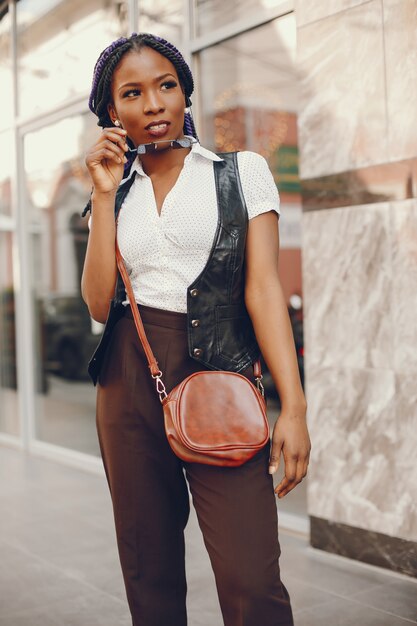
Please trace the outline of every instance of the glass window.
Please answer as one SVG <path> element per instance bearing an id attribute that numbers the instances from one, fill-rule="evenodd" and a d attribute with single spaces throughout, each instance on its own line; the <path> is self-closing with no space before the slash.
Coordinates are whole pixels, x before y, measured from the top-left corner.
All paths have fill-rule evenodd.
<path id="1" fill-rule="evenodd" d="M 199 58 L 198 90 L 200 97 L 200 121 L 201 127 L 197 129 L 205 145 L 217 151 L 250 150 L 260 153 L 267 159 L 279 189 L 281 199 L 280 242 L 283 253 L 280 257 L 281 274 L 284 291 L 289 300 L 290 294 L 301 291 L 301 202 L 298 166 L 297 111 L 299 99 L 298 91 L 299 87 L 296 65 L 296 31 L 295 18 L 293 13 L 201 51 Z M 293 253 L 290 261 L 290 249 Z"/>
<path id="2" fill-rule="evenodd" d="M 7 5 L 4 8 L 4 2 L 0 9 L 0 83 L 2 86 L 1 106 L 0 125 L 0 129 L 6 128 L 11 125 L 13 114 L 13 89 L 12 74 L 11 39 L 11 25 L 10 14 Z"/>
<path id="3" fill-rule="evenodd" d="M 50 109 L 66 99 L 89 91 L 94 64 L 101 50 L 119 36 L 126 33 L 127 25 L 126 6 L 127 2 L 119 1 L 100 0 L 95 2 L 74 2 L 70 0 L 21 0 L 17 3 L 19 111 L 23 115 L 32 115 L 38 111 Z"/>
<path id="4" fill-rule="evenodd" d="M 298 83 L 295 65 L 296 35 L 294 14 L 290 14 L 205 50 L 200 55 L 200 67 L 198 83 L 201 106 L 203 112 L 201 133 L 207 145 L 222 150 L 250 149 L 258 152 L 271 159 L 279 147 L 287 142 L 294 143 L 298 100 Z"/>
<path id="5" fill-rule="evenodd" d="M 200 95 L 201 112 L 199 134 L 207 147 L 218 151 L 251 150 L 259 153 L 267 159 L 278 186 L 281 198 L 280 239 L 281 249 L 287 252 L 281 256 L 282 278 L 283 288 L 288 299 L 292 293 L 301 291 L 301 201 L 298 168 L 297 111 L 299 99 L 298 92 L 299 86 L 296 68 L 296 28 L 294 14 L 290 14 L 202 51 L 199 60 L 198 90 Z M 296 251 L 297 260 L 291 259 L 289 249 Z"/>
<path id="6" fill-rule="evenodd" d="M 263 14 L 267 15 L 268 10 L 276 8 L 283 0 L 226 0 L 197 0 L 196 4 L 197 26 L 198 35 L 203 35 L 238 20 L 252 16 L 260 17 Z"/>
<path id="7" fill-rule="evenodd" d="M 19 435 L 19 409 L 17 389 L 17 373 L 15 331 L 15 302 L 13 282 L 13 259 L 12 255 L 13 237 L 12 232 L 0 232 L 0 408 L 0 431 L 8 434 Z"/>
<path id="8" fill-rule="evenodd" d="M 168 2 L 165 0 L 138 0 L 139 18 L 139 32 L 148 32 L 164 38 L 171 42 L 181 50 L 181 46 L 183 39 L 182 31 L 184 20 L 183 8 L 184 4 L 183 0 L 171 0 Z"/>
<path id="9" fill-rule="evenodd" d="M 84 165 L 85 153 L 100 131 L 96 127 L 94 118 L 90 113 L 67 118 L 25 136 L 24 149 L 27 196 L 26 208 L 30 225 L 34 299 L 36 383 L 36 435 L 39 439 L 88 453 L 99 454 L 95 425 L 95 390 L 87 374 L 87 363 L 98 341 L 96 325 L 93 325 L 80 293 L 80 283 L 88 233 L 87 220 L 79 217 L 91 191 L 91 183 Z M 42 146 L 44 158 L 39 159 L 39 145 Z"/>

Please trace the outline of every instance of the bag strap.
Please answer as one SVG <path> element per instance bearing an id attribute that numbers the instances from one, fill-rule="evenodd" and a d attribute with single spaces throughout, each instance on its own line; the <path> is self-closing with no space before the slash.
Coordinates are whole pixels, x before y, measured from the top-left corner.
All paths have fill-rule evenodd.
<path id="1" fill-rule="evenodd" d="M 129 302 L 132 312 L 135 325 L 148 362 L 152 378 L 155 380 L 156 388 L 161 404 L 167 396 L 166 388 L 162 380 L 162 372 L 159 367 L 157 361 L 148 341 L 141 317 L 136 303 L 130 279 L 123 260 L 117 241 L 117 229 L 116 231 L 115 249 L 117 265 L 121 276 L 124 283 Z M 253 363 L 254 374 L 256 381 L 257 387 L 261 394 L 264 395 L 264 388 L 261 381 L 262 377 L 260 358 Z"/>
<path id="2" fill-rule="evenodd" d="M 159 367 L 157 361 L 148 341 L 141 317 L 137 306 L 135 306 L 135 299 L 130 279 L 122 258 L 116 236 L 116 260 L 119 271 L 125 286 L 133 316 L 134 321 L 140 341 L 144 349 L 152 377 L 155 381 L 158 394 L 161 402 L 167 395 L 166 389 L 162 379 L 162 372 Z"/>

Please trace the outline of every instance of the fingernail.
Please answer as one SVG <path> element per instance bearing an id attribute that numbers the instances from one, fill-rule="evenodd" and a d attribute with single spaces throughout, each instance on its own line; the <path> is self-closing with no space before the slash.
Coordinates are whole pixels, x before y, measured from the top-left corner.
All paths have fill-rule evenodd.
<path id="1" fill-rule="evenodd" d="M 125 163 L 127 163 L 127 159 L 125 156 L 123 159 L 124 164 Z"/>
<path id="2" fill-rule="evenodd" d="M 273 474 L 274 472 L 274 468 L 275 470 L 274 466 L 269 466 L 269 474 Z"/>

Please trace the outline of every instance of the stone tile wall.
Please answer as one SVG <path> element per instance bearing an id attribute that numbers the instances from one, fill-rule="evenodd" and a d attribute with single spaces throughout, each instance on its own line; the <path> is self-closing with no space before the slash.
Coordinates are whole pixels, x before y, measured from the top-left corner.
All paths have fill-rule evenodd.
<path id="1" fill-rule="evenodd" d="M 414 75 L 417 64 L 417 0 L 330 0 L 318 3 L 307 0 L 296 1 L 299 70 L 302 96 L 298 121 L 302 180 L 307 188 L 320 190 L 320 177 L 334 175 L 334 181 L 353 196 L 339 208 L 330 202 L 331 190 L 323 188 L 316 210 L 306 210 L 303 215 L 303 285 L 305 308 L 305 361 L 309 427 L 313 446 L 308 481 L 308 509 L 312 522 L 319 520 L 320 532 L 313 533 L 317 547 L 365 560 L 363 545 L 364 530 L 374 534 L 371 539 L 387 537 L 385 566 L 417 576 L 417 189 L 413 177 L 403 178 L 404 200 L 396 200 L 388 183 L 382 196 L 369 193 L 369 204 L 357 204 L 354 194 L 357 181 L 366 186 L 367 168 L 381 164 L 388 176 L 390 167 L 406 171 L 408 160 L 417 157 L 417 82 Z M 350 552 L 336 531 L 337 524 L 361 530 L 361 541 L 352 541 Z M 415 547 L 413 568 L 408 547 L 407 566 L 401 566 L 395 553 L 395 538 Z M 327 521 L 333 532 L 323 532 L 322 523 Z"/>

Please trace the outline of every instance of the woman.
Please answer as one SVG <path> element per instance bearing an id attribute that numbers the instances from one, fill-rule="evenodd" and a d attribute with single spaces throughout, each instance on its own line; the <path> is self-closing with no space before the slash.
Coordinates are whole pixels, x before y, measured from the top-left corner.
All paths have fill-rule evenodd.
<path id="1" fill-rule="evenodd" d="M 218 156 L 200 146 L 188 108 L 193 87 L 192 74 L 178 50 L 165 40 L 148 34 L 133 35 L 113 43 L 98 57 L 89 104 L 104 132 L 86 156 L 86 163 L 93 182 L 90 232 L 82 280 L 82 294 L 93 318 L 107 325 L 89 369 L 97 388 L 97 427 L 102 456 L 112 498 L 120 559 L 134 626 L 186 626 L 184 551 L 184 530 L 189 514 L 188 484 L 214 572 L 225 626 L 288 626 L 293 624 L 289 594 L 280 578 L 276 506 L 271 475 L 276 471 L 282 451 L 285 463 L 285 476 L 274 491 L 281 499 L 306 476 L 310 450 L 305 401 L 300 382 L 290 322 L 278 277 L 278 193 L 264 158 L 249 151 L 230 156 Z M 117 270 L 115 255 L 115 211 L 120 211 L 116 234 L 150 343 L 169 390 L 192 372 L 210 368 L 236 370 L 255 380 L 250 365 L 261 349 L 280 394 L 282 409 L 274 428 L 272 441 L 243 466 L 231 468 L 181 462 L 172 452 L 164 432 L 162 411 Z M 244 229 L 233 230 L 239 211 L 244 211 Z M 187 137 L 184 148 L 174 150 L 170 142 Z"/>

